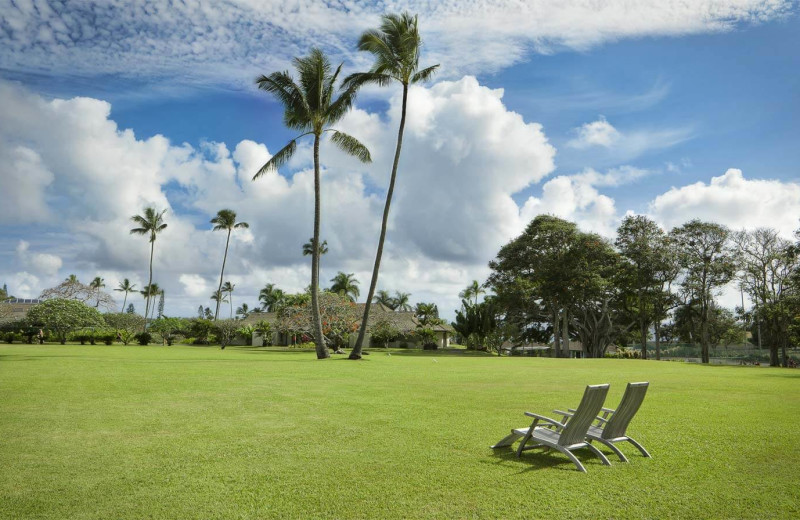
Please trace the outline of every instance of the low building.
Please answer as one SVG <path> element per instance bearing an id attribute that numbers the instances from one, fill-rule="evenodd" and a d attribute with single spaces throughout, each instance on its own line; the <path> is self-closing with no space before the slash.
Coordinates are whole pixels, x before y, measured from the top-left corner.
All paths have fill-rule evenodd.
<path id="1" fill-rule="evenodd" d="M 37 299 L 26 299 L 12 298 L 0 302 L 0 321 L 10 321 L 24 318 L 30 309 L 44 300 Z"/>

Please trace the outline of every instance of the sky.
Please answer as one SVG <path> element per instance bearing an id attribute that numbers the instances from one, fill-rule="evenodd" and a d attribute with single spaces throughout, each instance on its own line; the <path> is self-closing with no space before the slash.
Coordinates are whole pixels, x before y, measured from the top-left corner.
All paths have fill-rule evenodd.
<path id="1" fill-rule="evenodd" d="M 281 1 L 171 2 L 0 0 L 0 279 L 16 297 L 34 297 L 73 273 L 86 282 L 101 275 L 110 294 L 124 277 L 141 287 L 147 283 L 149 242 L 130 233 L 130 217 L 149 205 L 166 210 L 167 227 L 155 244 L 154 281 L 165 289 L 167 315 L 195 315 L 198 305 L 208 306 L 219 279 L 226 234 L 212 231 L 209 221 L 223 207 L 233 209 L 251 228 L 234 232 L 224 278 L 234 283 L 233 306 L 257 304 L 258 291 L 268 282 L 290 292 L 302 291 L 310 281 L 310 260 L 301 253 L 312 232 L 313 176 L 309 141 L 302 141 L 295 158 L 279 171 L 252 182 L 252 175 L 294 135 L 283 126 L 281 105 L 254 86 L 257 75 L 292 69 L 291 60 L 318 46 L 348 73 L 370 68 L 370 55 L 355 50 L 359 34 L 379 24 L 380 14 L 405 10 L 418 14 L 424 45 L 421 66 L 441 64 L 435 79 L 410 90 L 407 127 L 378 289 L 411 293 L 411 302 L 436 302 L 443 317 L 452 319 L 461 302 L 457 294 L 474 279 L 484 281 L 495 253 L 539 213 L 555 214 L 611 239 L 625 214 L 647 214 L 667 230 L 694 218 L 717 221 L 734 229 L 773 227 L 788 239 L 800 225 L 800 8 L 794 0 L 499 1 L 432 2 Z M 368 289 L 400 113 L 400 89 L 395 86 L 362 90 L 353 110 L 337 125 L 369 146 L 374 162 L 366 166 L 322 143 L 322 236 L 330 246 L 322 261 L 323 288 L 338 271 L 356 274 L 363 299 Z M 739 292 L 729 288 L 721 297 L 724 305 L 735 306 Z M 141 297 L 128 300 L 144 310 Z"/>

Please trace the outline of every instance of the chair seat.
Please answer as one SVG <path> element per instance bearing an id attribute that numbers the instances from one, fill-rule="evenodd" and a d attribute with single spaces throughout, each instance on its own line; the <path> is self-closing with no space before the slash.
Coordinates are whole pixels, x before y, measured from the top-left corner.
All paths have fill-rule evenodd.
<path id="1" fill-rule="evenodd" d="M 588 428 L 587 437 L 591 439 L 603 440 L 611 442 L 618 442 L 627 440 L 629 438 L 627 436 L 623 436 L 614 438 L 603 438 L 604 429 L 593 425 Z"/>
<path id="2" fill-rule="evenodd" d="M 535 440 L 538 440 L 557 445 L 559 445 L 560 438 L 560 434 L 556 431 L 552 429 L 544 427 L 536 427 L 531 437 Z M 567 446 L 563 446 L 567 449 L 577 449 L 586 446 L 585 441 Z M 529 432 L 529 428 L 520 428 L 514 430 L 514 433 L 524 437 Z"/>

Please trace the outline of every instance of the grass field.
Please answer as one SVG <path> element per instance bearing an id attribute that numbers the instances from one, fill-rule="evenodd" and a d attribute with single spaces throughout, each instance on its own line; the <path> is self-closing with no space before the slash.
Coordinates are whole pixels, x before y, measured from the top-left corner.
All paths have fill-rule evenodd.
<path id="1" fill-rule="evenodd" d="M 360 363 L 338 358 L 320 363 L 309 352 L 278 352 L 250 348 L 62 346 L 0 345 L 0 518 L 521 518 L 787 518 L 800 516 L 800 370 L 747 367 L 716 367 L 634 360 L 568 360 L 374 352 Z M 494 454 L 488 447 L 514 427 L 525 426 L 524 410 L 548 413 L 554 408 L 577 405 L 586 384 L 611 382 L 608 404 L 615 407 L 627 381 L 651 381 L 650 392 L 628 431 L 648 448 L 654 458 L 643 459 L 633 447 L 622 446 L 632 462 L 602 466 L 597 458 L 582 454 L 588 473 L 579 473 L 563 455 L 532 451 L 517 460 L 509 450 Z"/>

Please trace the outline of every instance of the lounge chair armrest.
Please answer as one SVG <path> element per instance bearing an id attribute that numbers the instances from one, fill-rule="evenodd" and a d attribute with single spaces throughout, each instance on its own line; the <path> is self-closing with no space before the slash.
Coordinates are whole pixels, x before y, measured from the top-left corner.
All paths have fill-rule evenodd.
<path id="1" fill-rule="evenodd" d="M 573 411 L 564 412 L 566 411 L 557 410 L 553 410 L 553 413 L 561 415 L 565 417 L 571 417 L 575 414 L 574 413 Z"/>
<path id="2" fill-rule="evenodd" d="M 561 429 L 566 428 L 566 425 L 562 423 L 548 417 L 530 412 L 525 412 L 526 416 L 532 417 L 538 420 L 547 422 Z"/>
<path id="3" fill-rule="evenodd" d="M 602 411 L 606 413 L 611 414 L 615 413 L 615 411 L 616 410 L 603 407 L 601 410 Z"/>

